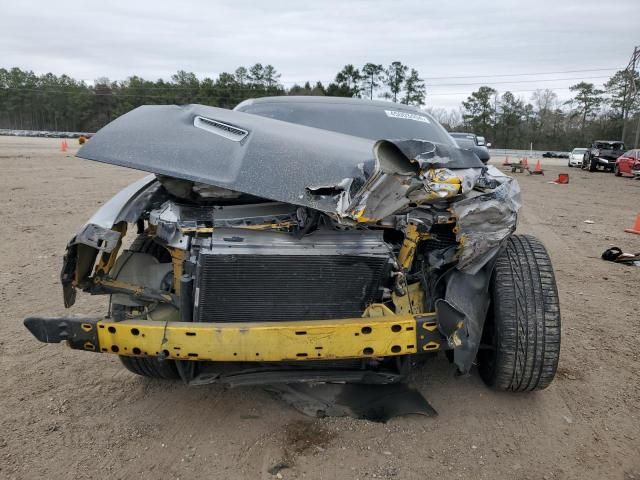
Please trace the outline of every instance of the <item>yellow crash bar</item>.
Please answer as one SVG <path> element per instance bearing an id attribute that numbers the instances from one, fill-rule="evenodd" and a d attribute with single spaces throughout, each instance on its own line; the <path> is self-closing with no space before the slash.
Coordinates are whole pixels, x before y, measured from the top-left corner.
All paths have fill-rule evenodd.
<path id="1" fill-rule="evenodd" d="M 392 356 L 417 353 L 416 320 L 414 315 L 396 315 L 387 317 L 285 322 L 200 323 L 127 320 L 119 322 L 99 321 L 97 327 L 100 351 L 129 356 L 155 356 L 163 354 L 167 358 L 179 360 L 226 361 L 291 361 Z"/>

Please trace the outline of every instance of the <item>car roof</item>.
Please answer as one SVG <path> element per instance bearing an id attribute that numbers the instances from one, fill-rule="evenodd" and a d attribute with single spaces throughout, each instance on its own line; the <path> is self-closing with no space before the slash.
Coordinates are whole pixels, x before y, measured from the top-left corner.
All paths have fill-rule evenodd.
<path id="1" fill-rule="evenodd" d="M 405 110 L 407 111 L 425 113 L 418 108 L 413 106 L 385 101 L 373 100 L 357 98 L 324 96 L 274 96 L 270 97 L 264 97 L 247 99 L 235 107 L 235 109 L 249 105 L 272 103 L 307 104 L 344 104 L 358 106 L 369 106 L 382 108 L 388 108 L 392 107 L 396 110 Z"/>

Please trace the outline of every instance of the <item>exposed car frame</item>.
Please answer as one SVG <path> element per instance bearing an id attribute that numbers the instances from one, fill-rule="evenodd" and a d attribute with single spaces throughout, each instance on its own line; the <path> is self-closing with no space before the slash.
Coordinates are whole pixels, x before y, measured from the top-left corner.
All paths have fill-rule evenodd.
<path id="1" fill-rule="evenodd" d="M 39 341 L 54 343 L 65 341 L 74 349 L 119 355 L 127 368 L 140 375 L 181 379 L 192 384 L 219 382 L 234 384 L 322 381 L 385 383 L 403 380 L 417 355 L 447 350 L 460 373 L 468 373 L 477 360 L 484 381 L 503 390 L 528 391 L 546 387 L 554 377 L 561 343 L 557 289 L 545 247 L 531 237 L 514 235 L 520 203 L 518 182 L 494 168 L 484 166 L 473 152 L 459 148 L 432 117 L 414 108 L 386 103 L 346 99 L 287 97 L 249 100 L 233 111 L 197 105 L 139 107 L 109 124 L 81 148 L 78 157 L 152 172 L 106 202 L 68 243 L 61 275 L 65 307 L 73 306 L 77 290 L 111 296 L 111 310 L 106 317 L 29 317 L 24 323 Z M 423 125 L 433 138 L 377 138 L 373 124 L 406 132 Z M 372 122 L 356 136 L 350 120 L 338 129 L 338 120 L 317 126 L 328 113 L 341 120 L 350 115 Z M 122 253 L 123 237 L 134 228 L 138 238 Z"/>

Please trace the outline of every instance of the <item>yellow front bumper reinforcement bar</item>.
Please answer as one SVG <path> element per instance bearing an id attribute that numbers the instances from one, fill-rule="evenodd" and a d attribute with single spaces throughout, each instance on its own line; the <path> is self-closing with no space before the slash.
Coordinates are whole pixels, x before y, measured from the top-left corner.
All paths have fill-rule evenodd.
<path id="1" fill-rule="evenodd" d="M 128 356 L 148 356 L 179 360 L 216 361 L 257 361 L 264 362 L 321 360 L 397 356 L 438 350 L 447 344 L 438 330 L 434 313 L 414 315 L 396 315 L 383 317 L 309 321 L 208 323 L 164 322 L 141 320 L 113 321 L 109 319 L 80 318 L 76 317 L 50 318 L 31 317 L 25 320 L 26 327 L 42 342 L 55 343 L 65 340 L 72 348 Z"/>

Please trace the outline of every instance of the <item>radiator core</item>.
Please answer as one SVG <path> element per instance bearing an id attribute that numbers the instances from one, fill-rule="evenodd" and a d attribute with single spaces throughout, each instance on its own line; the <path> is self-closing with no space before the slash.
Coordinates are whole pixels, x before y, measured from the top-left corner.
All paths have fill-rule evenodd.
<path id="1" fill-rule="evenodd" d="M 200 251 L 196 273 L 195 322 L 229 322 L 307 320 L 360 317 L 367 305 L 379 299 L 381 285 L 389 275 L 391 251 L 379 232 L 365 231 L 342 232 L 320 231 L 300 239 L 284 233 L 242 231 L 229 229 L 216 231 L 210 249 Z"/>

